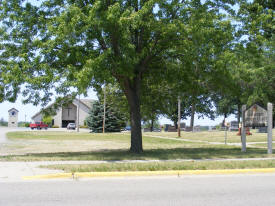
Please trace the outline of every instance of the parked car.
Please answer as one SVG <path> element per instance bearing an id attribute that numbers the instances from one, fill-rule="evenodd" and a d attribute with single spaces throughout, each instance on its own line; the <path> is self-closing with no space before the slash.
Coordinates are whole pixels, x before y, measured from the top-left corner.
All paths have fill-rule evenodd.
<path id="1" fill-rule="evenodd" d="M 48 128 L 48 124 L 46 124 L 42 122 L 34 122 L 36 123 L 31 123 L 29 127 L 32 129 L 32 130 L 36 128 L 38 130 L 40 130 L 44 128 L 46 131 Z"/>
<path id="2" fill-rule="evenodd" d="M 153 128 L 153 132 L 161 132 L 161 129 L 159 128 Z"/>
<path id="3" fill-rule="evenodd" d="M 69 130 L 71 129 L 75 130 L 76 128 L 76 124 L 74 123 L 69 123 L 67 126 L 68 131 Z"/>
<path id="4" fill-rule="evenodd" d="M 131 126 L 126 126 L 126 127 L 121 129 L 121 131 L 131 131 Z"/>

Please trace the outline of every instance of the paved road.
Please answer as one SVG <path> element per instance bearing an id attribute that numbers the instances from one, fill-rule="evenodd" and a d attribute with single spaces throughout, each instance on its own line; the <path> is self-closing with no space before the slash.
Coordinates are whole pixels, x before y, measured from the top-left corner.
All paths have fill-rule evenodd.
<path id="1" fill-rule="evenodd" d="M 0 126 L 0 144 L 2 144 L 8 142 L 8 139 L 6 137 L 6 133 L 12 131 L 27 131 L 31 130 L 29 128 L 19 127 L 17 128 L 3 127 Z"/>
<path id="2" fill-rule="evenodd" d="M 11 130 L 12 129 L 10 129 L 7 127 L 0 127 L 0 144 L 7 142 L 6 133 Z"/>
<path id="3" fill-rule="evenodd" d="M 133 206 L 138 205 L 150 205 L 167 206 L 171 205 L 206 206 L 215 205 L 220 206 L 245 205 L 254 206 L 258 205 L 265 206 L 275 206 L 275 174 L 263 174 L 259 175 L 238 175 L 196 176 L 172 177 L 158 177 L 114 178 L 95 179 L 75 181 L 71 180 L 63 181 L 50 181 L 1 183 L 0 190 L 0 205 L 11 206 L 40 206 L 44 205 L 51 206 L 67 205 L 69 206 L 82 205 L 80 206 L 91 205 L 95 206 L 104 205 L 129 205 Z"/>

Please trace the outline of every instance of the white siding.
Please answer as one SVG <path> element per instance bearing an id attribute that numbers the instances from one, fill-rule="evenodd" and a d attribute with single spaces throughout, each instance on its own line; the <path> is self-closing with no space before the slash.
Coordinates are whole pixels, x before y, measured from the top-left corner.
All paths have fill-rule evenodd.
<path id="1" fill-rule="evenodd" d="M 62 112 L 62 109 L 61 108 L 56 111 L 56 115 L 53 117 L 54 121 L 54 125 L 55 125 L 61 128 L 62 124 L 62 117 L 61 119 L 62 115 L 61 116 Z"/>
<path id="2" fill-rule="evenodd" d="M 43 117 L 42 118 L 42 114 L 40 113 L 33 118 L 33 122 L 41 122 Z"/>
<path id="3" fill-rule="evenodd" d="M 62 126 L 62 120 L 74 120 L 77 125 L 77 109 L 79 104 L 78 99 L 75 99 L 71 105 L 69 105 L 70 111 L 68 116 L 68 112 L 68 106 L 63 107 L 57 110 L 55 116 L 53 116 L 54 121 L 54 125 L 55 125 L 61 128 Z M 89 114 L 89 110 L 91 109 L 87 106 L 88 102 L 87 99 L 86 102 L 84 104 L 80 101 L 79 120 L 79 124 L 80 126 L 84 125 L 84 122 L 87 117 Z M 40 113 L 34 117 L 33 120 L 34 121 L 42 121 L 42 114 Z"/>
<path id="4" fill-rule="evenodd" d="M 74 122 L 77 118 L 77 106 L 76 106 L 72 104 L 70 104 L 70 105 L 62 107 L 62 120 L 74 120 Z"/>
<path id="5" fill-rule="evenodd" d="M 15 109 L 11 109 L 10 111 L 9 109 L 9 118 L 8 127 L 17 127 L 18 125 L 18 113 Z M 11 114 L 14 113 L 14 115 Z"/>

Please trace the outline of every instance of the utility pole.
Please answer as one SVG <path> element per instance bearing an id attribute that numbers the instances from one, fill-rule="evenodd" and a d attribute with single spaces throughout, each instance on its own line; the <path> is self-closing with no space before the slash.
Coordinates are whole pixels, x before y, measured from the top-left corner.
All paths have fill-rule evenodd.
<path id="1" fill-rule="evenodd" d="M 267 121 L 268 126 L 267 130 L 268 130 L 267 138 L 268 146 L 267 144 L 268 148 L 268 154 L 272 154 L 272 135 L 273 121 L 272 123 L 273 119 L 272 115 L 273 113 L 273 105 L 272 103 L 268 103 L 267 106 L 267 117 L 268 123 Z"/>
<path id="2" fill-rule="evenodd" d="M 77 132 L 79 132 L 79 112 L 80 108 L 79 110 L 80 106 L 80 94 L 78 94 L 78 101 L 77 114 Z"/>
<path id="3" fill-rule="evenodd" d="M 104 106 L 103 121 L 103 133 L 105 133 L 105 125 L 106 111 L 106 86 L 104 83 Z"/>
<path id="4" fill-rule="evenodd" d="M 178 97 L 178 137 L 181 137 L 180 125 L 181 117 L 181 104 L 180 97 Z"/>
<path id="5" fill-rule="evenodd" d="M 224 141 L 226 145 L 227 143 L 227 134 L 228 124 L 226 120 L 224 120 L 225 132 L 225 136 Z"/>
<path id="6" fill-rule="evenodd" d="M 244 152 L 246 152 L 246 132 L 245 117 L 246 105 L 243 105 L 242 108 L 242 122 L 241 133 L 242 149 L 241 151 Z"/>

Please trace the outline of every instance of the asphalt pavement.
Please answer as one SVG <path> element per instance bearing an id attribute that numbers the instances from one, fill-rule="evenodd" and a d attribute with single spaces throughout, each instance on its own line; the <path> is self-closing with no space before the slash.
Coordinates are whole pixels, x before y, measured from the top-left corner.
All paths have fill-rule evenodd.
<path id="1" fill-rule="evenodd" d="M 61 205 L 72 206 L 79 205 L 84 206 L 88 205 L 99 206 L 106 205 L 110 206 L 114 205 L 147 206 L 151 205 L 166 206 L 172 205 L 205 206 L 241 206 L 245 205 L 254 206 L 275 206 L 275 174 L 259 174 L 257 175 L 231 175 L 199 176 L 169 177 L 150 177 L 120 178 L 107 178 L 83 180 L 73 180 L 22 182 L 14 182 L 0 183 L 0 206 L 45 206 L 57 206 Z"/>
<path id="2" fill-rule="evenodd" d="M 31 131 L 30 128 L 20 127 L 1 127 L 0 125 L 0 147 L 1 145 L 1 144 L 9 142 L 9 141 L 6 137 L 6 133 L 14 131 Z"/>
<path id="3" fill-rule="evenodd" d="M 1 145 L 1 144 L 5 143 L 9 140 L 6 138 L 6 133 L 10 131 L 16 131 L 16 129 L 12 129 L 7 127 L 1 127 L 0 125 L 0 147 Z"/>

